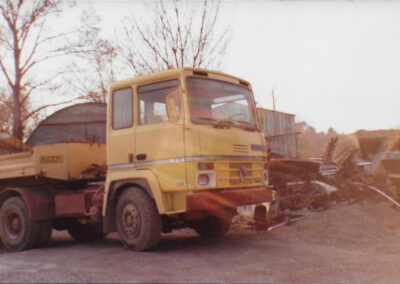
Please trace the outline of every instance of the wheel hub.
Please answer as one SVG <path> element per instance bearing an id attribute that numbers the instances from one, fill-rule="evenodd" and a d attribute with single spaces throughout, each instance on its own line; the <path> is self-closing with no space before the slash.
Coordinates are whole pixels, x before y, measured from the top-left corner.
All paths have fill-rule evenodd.
<path id="1" fill-rule="evenodd" d="M 127 204 L 129 205 L 125 206 L 123 210 L 121 215 L 122 219 L 121 221 L 123 230 L 127 236 L 131 238 L 135 237 L 139 234 L 141 226 L 141 221 L 139 212 L 136 207 L 132 204 Z"/>
<path id="2" fill-rule="evenodd" d="M 21 220 L 17 214 L 13 213 L 11 213 L 8 217 L 7 219 L 6 230 L 8 236 L 12 239 L 17 239 L 20 234 L 22 230 L 22 225 Z"/>

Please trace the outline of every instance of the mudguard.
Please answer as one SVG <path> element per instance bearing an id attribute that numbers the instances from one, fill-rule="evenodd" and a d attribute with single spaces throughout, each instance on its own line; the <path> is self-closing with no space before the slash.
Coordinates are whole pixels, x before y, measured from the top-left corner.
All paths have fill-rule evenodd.
<path id="1" fill-rule="evenodd" d="M 21 196 L 25 203 L 27 207 L 29 213 L 29 217 L 34 221 L 36 221 L 53 218 L 54 216 L 54 200 L 52 196 L 45 190 L 40 188 L 4 188 L 0 193 L 0 207 L 9 197 L 16 196 Z"/>

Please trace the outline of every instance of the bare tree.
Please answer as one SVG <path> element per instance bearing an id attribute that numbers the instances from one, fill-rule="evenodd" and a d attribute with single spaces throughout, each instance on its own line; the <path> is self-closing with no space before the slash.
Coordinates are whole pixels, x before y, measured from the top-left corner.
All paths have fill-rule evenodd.
<path id="1" fill-rule="evenodd" d="M 2 102 L 0 105 L 0 130 L 4 130 L 10 133 L 12 132 L 13 122 L 13 117 L 12 108 L 13 104 L 12 102 L 13 96 L 7 96 L 5 91 L 1 92 L 0 90 L 0 101 Z M 41 117 L 39 112 L 34 113 L 36 114 L 31 115 L 29 125 L 26 125 L 26 130 L 29 134 L 38 123 Z M 29 101 L 23 105 L 21 112 L 23 117 L 27 115 L 31 111 L 32 107 Z"/>
<path id="2" fill-rule="evenodd" d="M 31 102 L 31 96 L 35 93 L 46 91 L 54 91 L 58 86 L 53 82 L 63 73 L 59 70 L 43 77 L 43 69 L 44 63 L 49 64 L 53 59 L 78 52 L 84 47 L 85 43 L 76 41 L 76 29 L 53 32 L 48 23 L 50 19 L 61 12 L 63 4 L 62 0 L 1 0 L 0 5 L 0 69 L 7 86 L 9 96 L 0 97 L 0 102 L 11 111 L 12 127 L 12 134 L 21 140 L 24 136 L 26 122 L 42 110 L 50 106 L 54 106 L 61 103 L 43 105 L 35 109 L 28 108 Z"/>
<path id="3" fill-rule="evenodd" d="M 0 131 L 3 130 L 10 132 L 12 127 L 11 115 L 11 111 L 9 107 L 4 103 L 1 103 L 0 106 Z M 7 102 L 8 105 L 10 103 L 7 101 L 7 97 L 5 91 L 0 91 L 0 100 L 3 102 Z"/>
<path id="4" fill-rule="evenodd" d="M 69 67 L 73 76 L 70 79 L 70 85 L 74 86 L 74 90 L 78 92 L 80 98 L 88 101 L 105 103 L 107 100 L 108 87 L 110 83 L 116 80 L 116 75 L 121 73 L 122 65 L 118 63 L 118 47 L 111 43 L 113 42 L 100 36 L 101 29 L 99 27 L 102 19 L 92 11 L 85 11 L 82 12 L 81 19 L 82 27 L 85 32 L 81 33 L 82 41 L 87 40 L 87 47 L 90 51 L 85 53 L 77 54 L 76 58 Z"/>
<path id="5" fill-rule="evenodd" d="M 164 70 L 174 67 L 185 67 L 218 68 L 220 65 L 227 46 L 230 40 L 230 28 L 219 28 L 218 21 L 220 2 L 210 2 L 206 0 L 199 2 L 181 2 L 177 0 L 169 1 L 162 0 L 151 7 L 145 17 L 140 18 L 136 15 L 132 15 L 123 22 L 125 32 L 122 44 L 125 59 L 136 74 L 140 74 Z"/>

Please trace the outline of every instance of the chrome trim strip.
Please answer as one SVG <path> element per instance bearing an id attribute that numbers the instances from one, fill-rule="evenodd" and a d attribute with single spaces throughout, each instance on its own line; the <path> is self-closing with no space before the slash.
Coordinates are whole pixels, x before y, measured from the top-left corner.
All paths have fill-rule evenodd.
<path id="1" fill-rule="evenodd" d="M 205 161 L 266 161 L 267 157 L 262 157 L 256 156 L 258 157 L 252 156 L 191 156 L 193 157 L 188 157 L 184 160 L 188 162 Z"/>
<path id="2" fill-rule="evenodd" d="M 163 164 L 176 163 L 181 163 L 185 162 L 185 158 L 173 158 L 171 159 L 160 160 L 150 161 L 136 162 L 136 166 L 139 167 L 143 167 L 157 165 Z"/>
<path id="3" fill-rule="evenodd" d="M 119 164 L 109 165 L 108 168 L 109 170 L 122 169 L 132 168 L 139 167 L 144 167 L 163 164 L 176 163 L 190 162 L 209 161 L 266 161 L 266 157 L 242 156 L 193 156 L 191 157 L 187 157 L 167 159 L 163 160 L 147 161 L 132 163 Z"/>
<path id="4" fill-rule="evenodd" d="M 112 170 L 123 169 L 133 168 L 135 167 L 135 163 L 127 163 L 125 164 L 118 164 L 110 165 L 106 168 L 108 168 L 108 170 Z"/>

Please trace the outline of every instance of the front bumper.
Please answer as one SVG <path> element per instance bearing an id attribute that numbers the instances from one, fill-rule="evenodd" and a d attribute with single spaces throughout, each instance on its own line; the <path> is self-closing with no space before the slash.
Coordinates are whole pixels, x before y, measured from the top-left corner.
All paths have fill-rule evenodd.
<path id="1" fill-rule="evenodd" d="M 272 188 L 265 186 L 261 187 L 253 188 L 247 188 L 219 190 L 214 190 L 200 191 L 195 193 L 187 194 L 186 199 L 187 211 L 201 211 L 214 212 L 223 209 L 235 209 L 239 206 L 258 204 L 266 202 L 270 202 L 274 201 L 274 196 Z"/>

